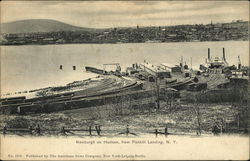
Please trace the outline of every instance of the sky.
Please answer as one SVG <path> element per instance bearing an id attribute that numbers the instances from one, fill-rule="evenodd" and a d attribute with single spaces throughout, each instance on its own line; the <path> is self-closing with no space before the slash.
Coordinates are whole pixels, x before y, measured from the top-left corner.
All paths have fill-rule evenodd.
<path id="1" fill-rule="evenodd" d="M 76 26 L 98 28 L 121 27 L 136 26 L 137 24 L 140 26 L 164 26 L 184 24 L 207 24 L 211 22 L 215 23 L 220 22 L 229 22 L 240 19 L 249 21 L 249 1 L 216 1 L 212 2 L 206 1 L 164 1 L 70 1 L 13 1 L 1 1 L 1 23 L 27 19 L 52 19 L 67 23 Z"/>

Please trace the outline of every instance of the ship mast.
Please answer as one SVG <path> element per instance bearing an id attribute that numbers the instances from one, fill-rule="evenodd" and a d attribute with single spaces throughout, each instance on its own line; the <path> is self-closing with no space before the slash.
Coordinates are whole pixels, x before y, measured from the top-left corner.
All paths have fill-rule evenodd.
<path id="1" fill-rule="evenodd" d="M 210 53 L 210 48 L 208 48 L 208 62 L 212 61 L 211 60 Z"/>

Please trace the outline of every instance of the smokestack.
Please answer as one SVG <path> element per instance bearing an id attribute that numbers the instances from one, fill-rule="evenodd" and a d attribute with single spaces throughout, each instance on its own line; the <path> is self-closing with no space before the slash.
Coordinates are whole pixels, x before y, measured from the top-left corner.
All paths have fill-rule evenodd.
<path id="1" fill-rule="evenodd" d="M 225 55 L 225 48 L 223 48 L 223 60 L 225 61 L 226 60 Z"/>
<path id="2" fill-rule="evenodd" d="M 210 48 L 208 48 L 208 61 L 210 61 Z"/>
<path id="3" fill-rule="evenodd" d="M 192 56 L 191 58 L 191 63 L 190 66 L 192 70 Z"/>
<path id="4" fill-rule="evenodd" d="M 181 67 L 183 66 L 183 56 L 181 56 L 180 68 Z"/>
<path id="5" fill-rule="evenodd" d="M 238 69 L 241 69 L 241 65 L 240 56 L 238 56 Z"/>

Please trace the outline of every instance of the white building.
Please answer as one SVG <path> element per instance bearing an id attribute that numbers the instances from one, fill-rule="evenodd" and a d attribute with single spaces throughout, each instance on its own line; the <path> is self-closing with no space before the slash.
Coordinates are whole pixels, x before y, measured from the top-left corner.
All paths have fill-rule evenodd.
<path id="1" fill-rule="evenodd" d="M 162 69 L 161 67 L 153 65 L 154 64 L 150 64 L 146 62 L 144 62 L 139 65 L 141 69 L 142 68 L 145 71 L 156 77 L 165 78 L 169 78 L 171 77 L 170 72 L 169 70 Z"/>

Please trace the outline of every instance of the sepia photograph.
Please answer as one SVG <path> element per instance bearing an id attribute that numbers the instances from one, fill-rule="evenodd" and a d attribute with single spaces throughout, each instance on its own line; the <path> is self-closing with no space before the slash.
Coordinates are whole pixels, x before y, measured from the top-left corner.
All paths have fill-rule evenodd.
<path id="1" fill-rule="evenodd" d="M 149 1 L 145 0 L 119 1 L 52 1 L 46 0 L 42 1 L 2 0 L 0 4 L 1 9 L 0 18 L 0 123 L 0 160 L 137 160 L 198 159 L 249 160 L 249 132 L 250 128 L 249 107 L 250 96 L 249 35 L 249 1 Z"/>

